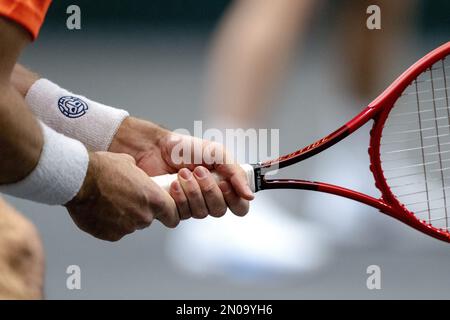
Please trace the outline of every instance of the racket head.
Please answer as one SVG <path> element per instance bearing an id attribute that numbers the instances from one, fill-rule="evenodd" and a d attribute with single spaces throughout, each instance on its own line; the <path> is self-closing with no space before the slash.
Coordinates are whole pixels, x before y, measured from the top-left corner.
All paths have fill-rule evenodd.
<path id="1" fill-rule="evenodd" d="M 388 205 L 383 212 L 427 234 L 450 243 L 450 167 L 450 140 L 450 115 L 449 111 L 450 87 L 450 42 L 447 42 L 418 61 L 406 71 L 376 99 L 367 108 L 374 111 L 374 122 L 370 136 L 369 156 L 376 187 L 381 191 L 381 200 Z"/>

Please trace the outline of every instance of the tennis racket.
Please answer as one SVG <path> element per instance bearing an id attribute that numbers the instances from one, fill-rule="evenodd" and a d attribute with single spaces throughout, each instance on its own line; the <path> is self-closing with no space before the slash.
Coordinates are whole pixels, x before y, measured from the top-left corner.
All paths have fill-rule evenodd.
<path id="1" fill-rule="evenodd" d="M 345 197 L 369 205 L 394 218 L 424 233 L 450 243 L 450 63 L 450 42 L 447 42 L 418 61 L 407 70 L 359 114 L 337 130 L 317 141 L 301 149 L 273 160 L 251 165 L 242 165 L 248 176 L 249 184 L 254 192 L 271 189 L 295 189 L 319 191 Z M 271 171 L 289 166 L 309 158 L 327 149 L 351 134 L 372 119 L 373 126 L 370 132 L 369 156 L 370 160 L 370 169 L 374 177 L 375 184 L 381 193 L 381 197 L 377 198 L 363 193 L 327 183 L 294 179 L 269 179 L 266 175 Z M 167 175 L 152 178 L 167 191 L 177 175 Z"/>

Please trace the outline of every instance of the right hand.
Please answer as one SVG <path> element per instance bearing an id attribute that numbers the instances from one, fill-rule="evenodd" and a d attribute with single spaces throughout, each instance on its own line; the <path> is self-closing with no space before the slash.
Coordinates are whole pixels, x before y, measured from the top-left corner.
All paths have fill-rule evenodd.
<path id="1" fill-rule="evenodd" d="M 126 235 L 149 226 L 155 217 L 168 227 L 176 227 L 180 220 L 176 204 L 170 195 L 153 182 L 144 171 L 137 167 L 134 158 L 125 154 L 117 154 L 106 152 L 90 153 L 90 162 L 86 177 L 82 187 L 74 199 L 67 203 L 66 206 L 73 220 L 80 229 L 100 239 L 111 241 L 117 241 Z"/>
<path id="2" fill-rule="evenodd" d="M 249 211 L 249 201 L 255 197 L 248 185 L 246 175 L 242 168 L 233 161 L 225 149 L 223 145 L 194 137 L 173 133 L 150 122 L 128 116 L 122 123 L 110 146 L 109 151 L 117 153 L 125 153 L 134 157 L 138 166 L 150 176 L 154 176 L 178 173 L 178 179 L 172 183 L 169 193 L 176 202 L 181 219 L 196 218 L 200 219 L 209 216 L 220 217 L 224 215 L 228 207 L 235 214 L 242 217 Z M 173 156 L 180 156 L 176 152 L 172 154 L 176 146 L 185 146 L 181 161 L 174 161 Z M 210 171 L 215 171 L 227 180 L 217 184 Z M 196 154 L 199 149 L 202 159 L 195 164 Z M 216 159 L 212 164 L 206 159 Z M 191 161 L 184 162 L 185 155 Z"/>

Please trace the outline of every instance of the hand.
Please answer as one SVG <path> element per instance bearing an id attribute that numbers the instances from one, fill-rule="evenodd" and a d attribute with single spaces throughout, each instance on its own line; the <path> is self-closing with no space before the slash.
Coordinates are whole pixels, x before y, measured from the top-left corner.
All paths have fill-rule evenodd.
<path id="1" fill-rule="evenodd" d="M 227 206 L 237 215 L 242 216 L 248 212 L 249 205 L 248 201 L 253 199 L 253 194 L 248 185 L 244 171 L 236 164 L 232 164 L 222 145 L 208 141 L 188 136 L 179 135 L 171 132 L 149 122 L 129 117 L 122 124 L 112 142 L 109 151 L 130 154 L 136 161 L 137 165 L 149 175 L 153 176 L 178 172 L 178 180 L 171 185 L 170 193 L 177 205 L 181 219 L 193 218 L 204 218 L 209 214 L 216 217 L 220 217 L 226 212 Z M 178 163 L 172 159 L 172 149 L 180 143 L 196 145 L 209 152 L 202 155 L 222 155 L 221 160 L 208 165 L 204 160 L 199 164 L 193 164 L 193 161 Z M 215 170 L 227 180 L 216 184 L 209 170 Z M 193 147 L 189 150 L 197 150 Z M 194 157 L 193 153 L 189 156 Z"/>
<path id="2" fill-rule="evenodd" d="M 140 169 L 135 164 L 135 160 L 129 155 L 104 152 L 90 153 L 90 162 L 86 178 L 81 189 L 74 199 L 69 202 L 66 206 L 73 220 L 79 228 L 95 237 L 105 240 L 116 241 L 136 230 L 148 227 L 155 217 L 168 227 L 174 227 L 180 222 L 175 202 L 166 192 L 162 190 Z"/>

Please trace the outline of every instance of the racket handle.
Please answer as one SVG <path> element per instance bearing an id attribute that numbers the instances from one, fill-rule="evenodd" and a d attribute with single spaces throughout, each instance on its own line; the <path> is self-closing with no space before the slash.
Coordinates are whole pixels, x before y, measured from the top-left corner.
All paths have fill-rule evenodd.
<path id="1" fill-rule="evenodd" d="M 177 174 L 165 174 L 167 175 L 163 175 L 152 177 L 153 181 L 166 191 L 169 191 L 171 185 L 173 181 L 177 180 Z M 248 184 L 253 192 L 255 192 L 255 179 L 254 170 L 253 166 L 252 166 L 248 164 L 240 164 L 241 168 L 245 171 Z M 215 172 L 211 172 L 213 176 L 217 182 L 224 180 L 222 177 Z"/>

